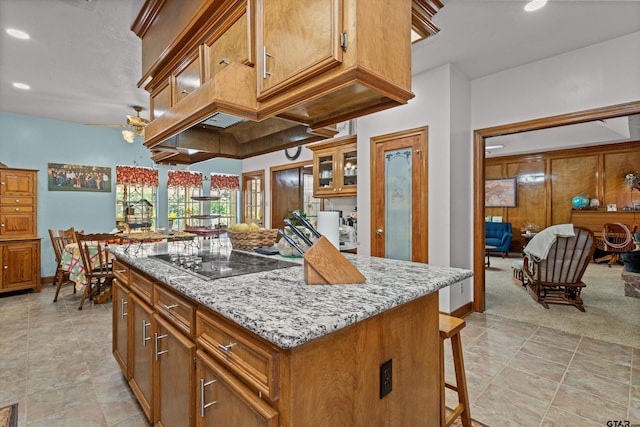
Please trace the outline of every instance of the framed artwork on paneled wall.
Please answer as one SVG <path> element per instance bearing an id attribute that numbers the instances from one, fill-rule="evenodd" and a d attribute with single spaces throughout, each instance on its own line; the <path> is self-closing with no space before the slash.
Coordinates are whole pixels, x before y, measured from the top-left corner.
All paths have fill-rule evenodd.
<path id="1" fill-rule="evenodd" d="M 48 191 L 74 191 L 97 192 L 111 192 L 111 167 L 106 167 L 79 165 L 48 163 Z"/>
<path id="2" fill-rule="evenodd" d="M 499 179 L 489 179 L 485 180 L 485 208 L 516 207 L 516 178 L 501 178 Z"/>

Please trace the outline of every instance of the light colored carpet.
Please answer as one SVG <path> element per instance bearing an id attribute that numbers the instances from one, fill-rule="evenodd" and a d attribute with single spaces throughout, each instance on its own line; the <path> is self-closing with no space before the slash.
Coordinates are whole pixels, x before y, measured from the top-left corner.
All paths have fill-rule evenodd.
<path id="1" fill-rule="evenodd" d="M 512 262 L 523 258 L 513 255 L 507 258 L 491 256 L 491 267 L 486 269 L 486 313 L 545 327 L 553 328 L 566 332 L 633 347 L 640 348 L 640 299 L 624 296 L 624 285 L 620 275 L 624 267 L 616 264 L 610 268 L 605 264 L 589 264 L 583 278 L 587 286 L 581 293 L 586 312 L 582 312 L 572 306 L 558 305 L 554 304 L 548 309 L 537 303 L 526 290 L 512 281 Z"/>

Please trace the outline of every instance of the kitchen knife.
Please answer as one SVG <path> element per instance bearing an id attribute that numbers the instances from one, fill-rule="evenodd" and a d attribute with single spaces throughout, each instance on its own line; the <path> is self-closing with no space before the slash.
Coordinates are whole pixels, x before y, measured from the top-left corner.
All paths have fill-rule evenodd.
<path id="1" fill-rule="evenodd" d="M 278 233 L 284 238 L 287 243 L 295 249 L 303 256 L 305 252 L 299 247 L 295 241 L 294 241 L 281 230 L 278 230 Z"/>
<path id="2" fill-rule="evenodd" d="M 317 238 L 321 237 L 322 235 L 313 227 L 309 221 L 300 215 L 299 211 L 296 210 L 292 212 L 292 215 L 297 219 Z"/>
<path id="3" fill-rule="evenodd" d="M 299 229 L 293 224 L 291 222 L 289 219 L 285 219 L 284 222 L 305 244 L 309 247 L 313 245 L 313 242 Z"/>

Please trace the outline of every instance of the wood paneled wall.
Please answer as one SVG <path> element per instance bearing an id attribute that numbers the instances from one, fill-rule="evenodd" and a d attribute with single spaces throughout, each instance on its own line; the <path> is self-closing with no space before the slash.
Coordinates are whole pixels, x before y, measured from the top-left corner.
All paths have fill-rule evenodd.
<path id="1" fill-rule="evenodd" d="M 598 199 L 602 209 L 609 204 L 616 204 L 619 211 L 626 206 L 632 207 L 636 204 L 640 204 L 640 192 L 631 192 L 624 184 L 625 174 L 631 172 L 640 173 L 640 141 L 628 143 L 603 145 L 573 149 L 491 158 L 485 159 L 485 179 L 517 177 L 517 196 L 515 208 L 485 208 L 485 215 L 502 216 L 504 222 L 511 222 L 514 230 L 514 235 L 511 249 L 517 251 L 524 243 L 519 231 L 526 223 L 534 223 L 543 228 L 553 225 L 571 222 L 572 197 L 585 194 L 589 199 Z"/>

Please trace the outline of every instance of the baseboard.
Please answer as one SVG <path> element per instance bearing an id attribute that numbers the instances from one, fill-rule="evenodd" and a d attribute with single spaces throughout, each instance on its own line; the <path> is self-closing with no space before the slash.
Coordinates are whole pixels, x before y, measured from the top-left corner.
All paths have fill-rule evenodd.
<path id="1" fill-rule="evenodd" d="M 474 303 L 470 302 L 453 311 L 450 315 L 454 317 L 461 318 L 463 318 L 473 313 L 473 304 Z"/>
<path id="2" fill-rule="evenodd" d="M 41 285 L 50 284 L 52 284 L 54 281 L 55 276 L 44 276 L 46 277 L 41 277 Z"/>

